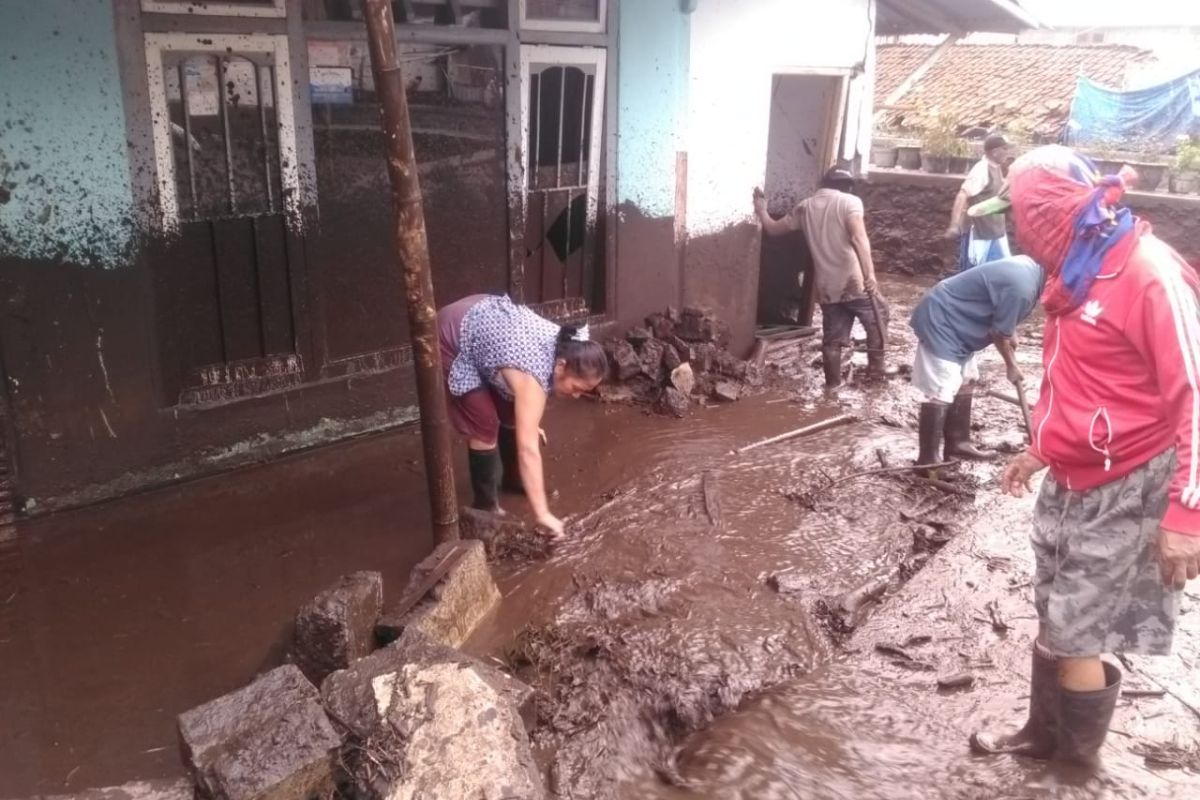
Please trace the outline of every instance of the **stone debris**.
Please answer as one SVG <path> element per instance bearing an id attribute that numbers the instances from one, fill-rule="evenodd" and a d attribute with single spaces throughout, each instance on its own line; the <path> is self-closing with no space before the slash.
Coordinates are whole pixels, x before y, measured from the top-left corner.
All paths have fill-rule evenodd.
<path id="1" fill-rule="evenodd" d="M 183 758 L 193 777 L 199 796 L 211 800 L 291 800 L 302 797 L 326 797 L 333 792 L 335 756 L 342 744 L 320 704 L 317 690 L 294 665 L 284 665 L 264 674 L 249 685 L 181 714 L 177 720 Z"/>
<path id="2" fill-rule="evenodd" d="M 754 364 L 737 358 L 727 350 L 730 340 L 729 327 L 707 308 L 687 307 L 680 312 L 673 309 L 648 315 L 644 325 L 630 328 L 623 339 L 611 340 L 606 346 L 613 381 L 598 391 L 602 402 L 639 402 L 652 405 L 658 412 L 682 418 L 686 415 L 694 397 L 703 403 L 711 396 L 721 402 L 733 402 L 742 394 L 742 385 L 759 386 L 762 382 L 762 370 Z"/>
<path id="3" fill-rule="evenodd" d="M 500 595 L 488 567 L 484 541 L 446 542 L 436 548 L 433 553 L 413 568 L 405 594 L 397 604 L 389 608 L 380 619 L 376 629 L 377 638 L 381 641 L 392 641 L 408 629 L 418 630 L 435 640 L 449 646 L 456 647 L 466 641 L 478 623 L 500 601 Z"/>
<path id="4" fill-rule="evenodd" d="M 369 654 L 375 647 L 374 631 L 383 603 L 382 576 L 379 572 L 361 571 L 343 576 L 337 583 L 323 591 L 297 612 L 291 659 L 311 681 L 317 684 L 334 670 L 347 668 L 354 660 Z"/>
<path id="5" fill-rule="evenodd" d="M 695 386 L 695 376 L 692 368 L 690 364 L 684 363 L 675 368 L 671 373 L 670 380 L 673 387 L 686 397 L 691 395 Z"/>
<path id="6" fill-rule="evenodd" d="M 690 405 L 688 397 L 674 387 L 667 387 L 661 392 L 657 407 L 661 413 L 670 414 L 679 418 L 683 418 L 687 415 Z"/>
<path id="7" fill-rule="evenodd" d="M 712 395 L 713 399 L 723 402 L 736 402 L 740 397 L 740 389 L 738 385 L 730 381 L 719 381 L 714 386 Z"/>
<path id="8" fill-rule="evenodd" d="M 321 695 L 331 715 L 346 727 L 348 736 L 342 759 L 361 797 L 394 800 L 422 798 L 518 798 L 536 800 L 547 796 L 532 754 L 527 732 L 533 718 L 533 692 L 528 686 L 451 648 L 440 645 L 418 631 L 409 630 L 396 642 L 330 677 L 323 683 Z M 379 765 L 395 764 L 395 768 L 380 770 Z"/>

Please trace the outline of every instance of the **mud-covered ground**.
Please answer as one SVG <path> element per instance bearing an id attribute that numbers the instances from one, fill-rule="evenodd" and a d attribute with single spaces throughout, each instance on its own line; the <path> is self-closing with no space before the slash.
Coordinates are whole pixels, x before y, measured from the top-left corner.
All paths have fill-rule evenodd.
<path id="1" fill-rule="evenodd" d="M 511 667 L 541 690 L 539 754 L 560 795 L 579 798 L 1009 798 L 1053 796 L 1054 777 L 1013 759 L 974 759 L 966 753 L 965 736 L 976 722 L 1019 717 L 1024 705 L 1027 646 L 1032 634 L 1026 504 L 995 495 L 996 465 L 973 467 L 947 477 L 974 495 L 951 494 L 895 474 L 864 476 L 830 486 L 854 472 L 911 462 L 917 399 L 903 376 L 880 391 L 852 380 L 837 398 L 823 398 L 812 340 L 772 352 L 778 371 L 761 393 L 676 420 L 626 406 L 556 401 L 547 416 L 547 467 L 555 511 L 569 515 L 572 536 L 547 559 L 495 565 L 506 600 L 471 646 Z M 417 432 L 406 430 L 329 447 L 259 467 L 19 524 L 17 540 L 0 553 L 0 797 L 70 794 L 85 788 L 180 774 L 175 715 L 240 686 L 279 659 L 296 607 L 345 571 L 381 569 L 388 600 L 399 596 L 409 567 L 428 550 L 428 519 Z M 1200 720 L 1184 704 L 1200 709 L 1200 586 L 1192 584 L 1173 658 L 1134 660 L 1129 686 L 1150 694 L 1121 702 L 1108 749 L 1112 783 L 1075 791 L 1079 797 L 1190 797 L 1200 790 L 1196 767 L 1146 766 L 1143 751 L 1182 763 L 1196 756 L 1161 746 L 1195 747 Z M 1018 412 L 1001 401 L 978 399 L 979 439 L 1011 449 L 1020 442 Z M 893 363 L 912 359 L 906 312 L 921 290 L 911 281 L 891 281 Z M 734 448 L 843 412 L 860 421 L 736 456 Z M 857 616 L 836 613 L 844 592 L 862 600 L 863 585 L 886 593 Z M 1040 345 L 1033 324 L 1020 353 L 1034 387 Z M 972 688 L 939 694 L 936 678 L 964 670 L 975 676 Z M 1005 391 L 998 356 L 987 354 L 984 373 Z M 991 600 L 1010 631 L 992 629 Z M 459 495 L 469 495 L 459 451 Z M 899 646 L 907 659 L 875 645 Z"/>
<path id="2" fill-rule="evenodd" d="M 1128 680 L 1150 694 L 1123 702 L 1108 752 L 1113 774 L 1102 784 L 1063 789 L 1064 778 L 1013 759 L 975 759 L 966 750 L 966 737 L 976 722 L 1022 720 L 1029 644 L 1033 631 L 1027 527 L 1029 504 L 997 496 L 995 478 L 1004 461 L 944 470 L 945 486 L 932 486 L 901 472 L 873 472 L 910 464 L 915 456 L 917 395 L 903 376 L 878 389 L 855 379 L 835 397 L 824 397 L 813 366 L 818 344 L 812 340 L 771 353 L 776 375 L 769 390 L 736 406 L 699 411 L 683 423 L 656 419 L 652 427 L 623 410 L 609 410 L 610 447 L 629 452 L 629 479 L 587 503 L 570 520 L 570 538 L 545 561 L 499 565 L 504 606 L 471 644 L 533 684 L 542 693 L 536 742 L 553 789 L 564 798 L 685 798 L 963 798 L 1049 796 L 1155 797 L 1200 790 L 1196 716 L 1184 704 L 1200 708 L 1195 671 L 1200 636 L 1195 613 L 1186 614 L 1175 658 L 1138 661 Z M 1021 447 L 1020 412 L 999 400 L 976 400 L 977 438 L 1006 453 Z M 909 364 L 914 344 L 905 320 L 920 287 L 895 280 L 884 287 L 895 306 L 890 334 L 894 363 Z M 859 420 L 806 437 L 737 454 L 735 447 L 843 412 Z M 1039 379 L 1040 343 L 1035 320 L 1025 327 L 1020 356 L 1031 386 Z M 1162 756 L 1170 742 L 1179 746 L 1180 767 L 1149 769 L 1142 751 Z M 985 382 L 1007 393 L 999 357 L 991 352 L 984 359 Z M 969 673 L 972 686 L 939 692 L 937 679 Z M 587 449 L 564 457 L 577 460 L 587 484 Z M 565 409 L 594 418 L 595 409 Z"/>

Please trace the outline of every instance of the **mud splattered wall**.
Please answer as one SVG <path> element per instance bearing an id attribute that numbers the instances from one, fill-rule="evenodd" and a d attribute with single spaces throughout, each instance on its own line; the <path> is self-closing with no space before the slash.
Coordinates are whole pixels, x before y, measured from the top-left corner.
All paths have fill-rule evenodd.
<path id="1" fill-rule="evenodd" d="M 0 255 L 115 268 L 128 261 L 132 231 L 132 200 L 125 140 L 125 122 L 118 69 L 112 7 L 110 0 L 58 0 L 54 2 L 0 2 L 0 53 L 3 59 L 0 100 Z"/>
<path id="2" fill-rule="evenodd" d="M 685 300 L 715 305 L 734 327 L 736 342 L 748 345 L 757 306 L 759 231 L 752 221 L 751 188 L 763 182 L 768 141 L 772 76 L 777 73 L 797 73 L 809 70 L 841 70 L 849 76 L 869 68 L 873 38 L 874 0 L 846 0 L 834 4 L 817 0 L 760 0 L 752 4 L 735 0 L 702 0 L 691 17 L 690 82 L 686 147 L 688 154 L 687 208 L 688 248 L 684 288 Z M 861 124 L 850 126 L 856 134 L 870 115 L 869 103 L 858 103 L 856 112 Z"/>
<path id="3" fill-rule="evenodd" d="M 680 302 L 679 256 L 675 239 L 677 204 L 677 184 L 681 176 L 677 169 L 686 120 L 690 19 L 677 0 L 644 0 L 622 4 L 620 8 L 618 98 L 618 209 L 620 216 L 618 248 L 617 314 L 627 325 L 655 310 Z"/>

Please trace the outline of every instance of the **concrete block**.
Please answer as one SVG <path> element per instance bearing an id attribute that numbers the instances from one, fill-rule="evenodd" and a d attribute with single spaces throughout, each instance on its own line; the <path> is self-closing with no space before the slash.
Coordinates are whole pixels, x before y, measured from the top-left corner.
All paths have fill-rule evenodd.
<path id="1" fill-rule="evenodd" d="M 501 598 L 487 563 L 484 541 L 462 541 L 442 544 L 414 568 L 401 601 L 382 615 L 377 626 L 377 637 L 382 641 L 391 641 L 409 629 L 418 630 L 436 641 L 452 647 L 460 646 L 471 634 L 481 619 L 493 609 Z"/>
<path id="2" fill-rule="evenodd" d="M 334 787 L 334 757 L 342 743 L 320 705 L 318 692 L 295 665 L 286 665 L 270 671 L 243 688 L 179 715 L 178 723 L 182 755 L 193 776 L 199 795 L 212 800 L 290 800 L 312 796 L 325 797 Z"/>
<path id="3" fill-rule="evenodd" d="M 382 609 L 383 595 L 383 581 L 380 572 L 362 571 L 345 575 L 336 583 L 320 593 L 298 611 L 295 624 L 295 637 L 291 655 L 294 662 L 314 684 L 319 684 L 330 672 L 347 667 L 355 660 L 369 654 L 375 647 L 374 630 Z"/>
<path id="4" fill-rule="evenodd" d="M 191 780 L 185 779 L 157 779 L 134 781 L 120 786 L 86 789 L 72 795 L 41 795 L 38 800 L 194 800 L 195 790 Z"/>
<path id="5" fill-rule="evenodd" d="M 714 386 L 712 395 L 714 399 L 723 402 L 736 402 L 740 397 L 740 390 L 737 384 L 729 381 L 718 381 Z"/>
<path id="6" fill-rule="evenodd" d="M 658 401 L 658 407 L 660 412 L 673 415 L 679 418 L 685 417 L 689 409 L 690 403 L 689 399 L 672 385 L 663 390 Z"/>
<path id="7" fill-rule="evenodd" d="M 641 372 L 641 362 L 635 349 L 627 340 L 616 340 L 610 345 L 609 352 L 612 374 L 620 381 L 628 381 Z"/>
<path id="8" fill-rule="evenodd" d="M 410 629 L 399 640 L 342 671 L 333 673 L 322 686 L 322 697 L 331 714 L 342 720 L 362 739 L 383 740 L 374 734 L 385 726 L 398 732 L 403 744 L 403 769 L 385 785 L 358 786 L 367 796 L 390 800 L 415 800 L 419 798 L 545 798 L 545 790 L 532 755 L 527 733 L 532 706 L 532 690 L 509 676 Z"/>
<path id="9" fill-rule="evenodd" d="M 673 387 L 686 398 L 690 397 L 695 387 L 695 375 L 690 364 L 681 364 L 672 371 L 670 377 L 670 381 Z"/>

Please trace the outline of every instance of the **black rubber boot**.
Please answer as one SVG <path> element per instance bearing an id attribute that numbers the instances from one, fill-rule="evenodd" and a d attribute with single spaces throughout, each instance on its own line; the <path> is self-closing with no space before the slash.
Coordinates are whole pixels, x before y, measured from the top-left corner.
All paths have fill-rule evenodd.
<path id="1" fill-rule="evenodd" d="M 889 378 L 886 363 L 886 352 L 881 349 L 868 349 L 867 354 L 868 363 L 867 376 L 869 380 L 876 381 L 883 381 Z"/>
<path id="2" fill-rule="evenodd" d="M 834 345 L 835 346 L 824 346 L 821 351 L 825 380 L 826 389 L 836 388 L 842 384 L 842 347 Z"/>
<path id="3" fill-rule="evenodd" d="M 1040 759 L 1050 759 L 1054 754 L 1058 745 L 1059 712 L 1061 691 L 1058 682 L 1056 658 L 1041 651 L 1035 644 L 1033 648 L 1030 684 L 1030 704 L 1028 718 L 1023 727 L 1014 733 L 1004 735 L 981 731 L 973 733 L 969 740 L 971 749 L 978 754 L 1018 754 Z"/>
<path id="4" fill-rule="evenodd" d="M 975 447 L 970 441 L 973 394 L 958 394 L 950 407 L 945 421 L 945 460 L 955 459 L 988 460 L 992 458 L 993 454 Z"/>
<path id="5" fill-rule="evenodd" d="M 515 427 L 500 425 L 498 437 L 498 445 L 503 473 L 500 487 L 506 492 L 516 494 L 524 494 L 523 482 L 520 474 Z"/>
<path id="6" fill-rule="evenodd" d="M 1060 689 L 1060 696 L 1056 759 L 1093 769 L 1099 766 L 1099 752 L 1106 738 L 1120 691 L 1122 678 L 1120 670 L 1112 664 L 1104 662 L 1106 685 L 1104 689 L 1082 692 Z"/>
<path id="7" fill-rule="evenodd" d="M 943 432 L 949 407 L 945 403 L 929 402 L 921 403 L 919 418 L 919 453 L 917 465 L 931 465 L 939 462 Z"/>
<path id="8" fill-rule="evenodd" d="M 501 462 L 497 447 L 489 450 L 469 449 L 468 461 L 471 484 L 474 493 L 473 508 L 493 512 L 499 511 L 498 494 L 501 471 Z"/>

